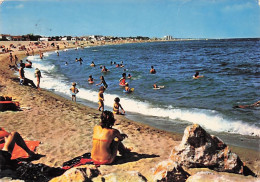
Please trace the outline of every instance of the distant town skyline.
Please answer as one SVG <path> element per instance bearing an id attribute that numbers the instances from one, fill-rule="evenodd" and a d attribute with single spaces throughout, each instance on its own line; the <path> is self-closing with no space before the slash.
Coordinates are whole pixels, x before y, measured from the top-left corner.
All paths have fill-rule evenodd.
<path id="1" fill-rule="evenodd" d="M 64 0 L 0 0 L 0 34 L 23 35 L 32 33 L 36 35 L 49 36 L 63 36 L 67 35 L 76 36 L 93 35 L 116 36 L 122 37 L 139 36 L 156 37 L 161 38 L 167 35 L 177 38 L 260 38 L 260 0 L 160 0 L 73 0 L 75 1 Z"/>

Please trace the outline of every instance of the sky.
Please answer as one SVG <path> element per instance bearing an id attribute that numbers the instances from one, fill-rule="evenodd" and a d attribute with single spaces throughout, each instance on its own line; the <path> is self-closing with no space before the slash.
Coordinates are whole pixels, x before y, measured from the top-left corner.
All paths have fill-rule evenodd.
<path id="1" fill-rule="evenodd" d="M 260 38 L 260 0 L 0 0 L 0 34 L 22 35 L 32 33 L 36 35 L 49 36 L 63 36 L 68 35 L 75 36 L 98 35 L 126 37 L 131 36 L 139 36 L 156 37 L 160 38 L 166 35 L 170 35 L 176 38 Z"/>

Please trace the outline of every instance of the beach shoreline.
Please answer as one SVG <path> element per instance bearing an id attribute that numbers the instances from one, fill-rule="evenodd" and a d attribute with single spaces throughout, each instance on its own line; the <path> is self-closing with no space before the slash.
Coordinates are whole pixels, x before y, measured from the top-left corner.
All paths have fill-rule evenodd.
<path id="1" fill-rule="evenodd" d="M 9 53 L 0 54 L 0 61 L 1 65 L 0 72 L 0 95 L 12 96 L 15 100 L 20 102 L 22 108 L 27 108 L 17 112 L 11 112 L 11 111 L 0 113 L 2 123 L 0 125 L 8 131 L 18 131 L 26 140 L 37 140 L 42 141 L 36 152 L 47 156 L 33 163 L 43 163 L 50 166 L 56 167 L 60 167 L 62 163 L 90 151 L 92 146 L 92 130 L 94 126 L 99 123 L 99 117 L 100 113 L 95 109 L 91 108 L 79 103 L 75 103 L 61 96 L 44 89 L 40 91 L 27 86 L 23 86 L 19 85 L 19 80 L 12 70 L 9 70 L 9 62 L 8 57 Z M 124 142 L 126 146 L 133 147 L 133 152 L 146 155 L 140 155 L 139 160 L 135 161 L 127 161 L 119 165 L 108 165 L 100 167 L 102 174 L 108 174 L 117 171 L 125 172 L 131 170 L 139 171 L 146 176 L 151 175 L 151 169 L 159 162 L 168 159 L 171 151 L 175 146 L 179 145 L 182 135 L 163 131 L 141 123 L 130 120 L 122 116 L 116 116 L 116 122 L 115 127 L 128 135 L 128 139 Z M 255 173 L 259 175 L 260 153 L 256 151 L 244 148 L 236 147 L 231 147 L 231 149 L 240 156 L 241 160 L 245 162 Z M 26 56 L 25 52 L 14 51 L 12 55 L 17 55 L 20 60 Z M 54 46 L 53 48 L 41 50 L 43 52 L 57 50 Z M 36 49 L 35 54 L 39 53 L 40 49 Z M 74 48 L 78 46 L 65 47 L 67 48 Z"/>

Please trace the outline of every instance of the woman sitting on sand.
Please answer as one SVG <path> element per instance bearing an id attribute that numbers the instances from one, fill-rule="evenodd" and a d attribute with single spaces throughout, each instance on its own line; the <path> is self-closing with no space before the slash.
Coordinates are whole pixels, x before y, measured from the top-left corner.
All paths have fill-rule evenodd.
<path id="1" fill-rule="evenodd" d="M 118 150 L 121 155 L 125 155 L 130 152 L 130 149 L 126 148 L 122 143 L 121 141 L 125 139 L 128 136 L 125 134 L 120 134 L 120 133 L 117 129 L 113 129 L 112 126 L 114 125 L 115 121 L 113 113 L 109 111 L 103 111 L 101 115 L 101 120 L 100 125 L 98 125 L 94 127 L 93 138 L 93 147 L 91 153 L 91 158 L 93 159 L 94 163 L 105 164 L 110 164 L 114 161 Z"/>

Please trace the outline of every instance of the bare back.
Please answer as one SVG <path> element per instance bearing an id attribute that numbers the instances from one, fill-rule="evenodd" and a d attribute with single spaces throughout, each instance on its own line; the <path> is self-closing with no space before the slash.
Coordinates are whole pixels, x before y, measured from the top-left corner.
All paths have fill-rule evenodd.
<path id="1" fill-rule="evenodd" d="M 107 164 L 112 163 L 116 156 L 117 152 L 118 151 L 114 151 L 111 149 L 111 145 L 115 137 L 117 137 L 121 140 L 122 139 L 119 131 L 115 129 L 111 129 L 103 128 L 99 125 L 94 127 L 93 140 L 93 147 L 91 152 L 91 156 L 93 160 L 107 163 Z"/>

